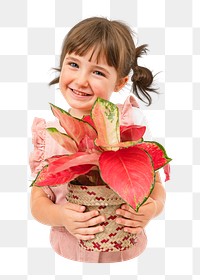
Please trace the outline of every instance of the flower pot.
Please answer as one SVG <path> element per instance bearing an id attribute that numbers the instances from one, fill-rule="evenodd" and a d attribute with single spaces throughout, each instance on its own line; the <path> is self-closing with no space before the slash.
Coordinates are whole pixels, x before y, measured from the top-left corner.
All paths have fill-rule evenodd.
<path id="1" fill-rule="evenodd" d="M 86 241 L 82 240 L 79 241 L 79 245 L 85 249 L 89 251 L 114 252 L 117 251 L 122 251 L 130 248 L 136 243 L 136 239 L 135 235 L 128 233 L 124 232 L 123 227 L 115 222 L 116 216 L 116 209 L 120 208 L 121 205 L 125 203 L 123 199 L 116 194 L 112 189 L 105 185 L 95 186 L 76 185 L 69 183 L 68 188 L 67 200 L 72 203 L 86 206 L 86 211 L 97 210 L 99 211 L 99 213 L 106 216 L 106 222 L 101 223 L 104 227 L 104 231 L 100 233 L 96 234 L 94 239 Z"/>

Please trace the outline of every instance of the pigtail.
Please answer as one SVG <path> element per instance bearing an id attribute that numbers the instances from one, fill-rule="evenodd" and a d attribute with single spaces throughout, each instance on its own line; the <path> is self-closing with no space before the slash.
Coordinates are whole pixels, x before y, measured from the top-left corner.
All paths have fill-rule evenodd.
<path id="1" fill-rule="evenodd" d="M 49 82 L 49 86 L 59 83 L 59 77 L 54 78 L 52 81 Z M 58 72 L 61 72 L 61 69 L 59 68 L 51 68 L 54 70 Z"/>
<path id="2" fill-rule="evenodd" d="M 148 49 L 146 44 L 138 47 L 136 49 L 135 57 L 133 65 L 132 64 L 133 74 L 131 80 L 133 83 L 133 91 L 138 98 L 149 105 L 151 105 L 152 101 L 152 99 L 149 93 L 149 92 L 153 92 L 157 93 L 156 89 L 151 87 L 154 77 L 152 73 L 149 69 L 145 67 L 139 66 L 137 61 L 139 57 L 147 53 Z"/>

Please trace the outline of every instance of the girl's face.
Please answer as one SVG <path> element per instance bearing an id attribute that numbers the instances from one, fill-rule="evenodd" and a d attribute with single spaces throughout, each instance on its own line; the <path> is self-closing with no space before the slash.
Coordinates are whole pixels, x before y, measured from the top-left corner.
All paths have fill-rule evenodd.
<path id="1" fill-rule="evenodd" d="M 60 75 L 59 84 L 62 94 L 69 105 L 70 105 L 71 109 L 70 113 L 74 116 L 80 118 L 84 115 L 88 115 L 90 112 L 94 103 L 98 97 L 108 100 L 114 91 L 119 91 L 124 85 L 127 81 L 128 77 L 123 78 L 118 81 L 117 76 L 117 72 L 115 68 L 108 65 L 105 58 L 101 57 L 97 64 L 95 53 L 93 55 L 91 60 L 90 60 L 93 50 L 90 50 L 86 55 L 82 56 L 76 55 L 75 53 L 67 54 L 63 62 L 63 63 Z"/>

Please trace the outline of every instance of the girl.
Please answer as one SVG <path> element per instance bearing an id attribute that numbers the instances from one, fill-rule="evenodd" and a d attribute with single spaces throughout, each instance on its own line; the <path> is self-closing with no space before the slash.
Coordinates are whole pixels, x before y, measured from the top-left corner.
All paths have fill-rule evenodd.
<path id="1" fill-rule="evenodd" d="M 56 69 L 61 74 L 49 84 L 59 83 L 60 90 L 63 96 L 71 108 L 69 113 L 76 117 L 81 118 L 89 113 L 97 97 L 100 97 L 108 100 L 111 96 L 112 92 L 118 92 L 124 87 L 128 80 L 132 69 L 133 73 L 131 79 L 133 86 L 133 90 L 137 97 L 150 105 L 152 100 L 149 92 L 154 91 L 151 86 L 153 81 L 152 73 L 146 68 L 138 66 L 137 60 L 146 50 L 146 45 L 141 46 L 136 48 L 132 37 L 132 33 L 128 26 L 118 21 L 110 21 L 104 18 L 95 17 L 86 19 L 74 26 L 65 38 L 60 59 L 60 68 Z M 105 221 L 105 217 L 101 215 L 96 211 L 85 212 L 85 207 L 67 202 L 65 198 L 67 189 L 62 186 L 52 188 L 48 187 L 39 188 L 33 186 L 31 197 L 31 209 L 33 217 L 43 224 L 47 224 L 52 226 L 51 233 L 51 245 L 57 253 L 66 258 L 78 261 L 89 262 L 117 262 L 126 260 L 138 256 L 146 248 L 146 236 L 143 230 L 150 220 L 159 215 L 164 206 L 165 200 L 165 192 L 158 173 L 157 173 L 155 187 L 148 200 L 142 205 L 137 213 L 127 205 L 123 204 L 121 208 L 116 211 L 117 216 L 116 223 L 124 226 L 124 230 L 130 233 L 137 235 L 137 243 L 130 249 L 120 252 L 89 252 L 78 246 L 78 239 L 87 240 L 93 239 L 96 234 L 104 230 L 103 226 L 98 225 Z M 35 119 L 33 126 L 34 142 L 35 148 L 30 157 L 30 163 L 33 176 L 45 165 L 45 159 L 56 154 L 65 154 L 63 148 L 57 146 L 52 138 L 45 132 L 45 128 L 53 125 L 46 123 L 41 119 Z M 132 111 L 137 112 L 140 110 L 132 107 L 137 105 L 135 98 L 131 97 L 124 104 L 119 106 L 121 114 L 121 123 L 126 124 L 134 123 L 142 125 L 139 119 L 137 122 L 137 114 L 135 114 L 135 119 L 131 121 Z"/>

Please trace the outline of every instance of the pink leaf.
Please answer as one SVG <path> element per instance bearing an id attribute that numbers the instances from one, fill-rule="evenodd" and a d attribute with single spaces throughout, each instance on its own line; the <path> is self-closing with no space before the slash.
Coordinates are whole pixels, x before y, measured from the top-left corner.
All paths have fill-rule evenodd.
<path id="1" fill-rule="evenodd" d="M 55 186 L 69 182 L 77 177 L 77 176 L 88 173 L 93 167 L 95 165 L 89 164 L 85 164 L 87 165 L 81 165 L 72 167 L 67 170 L 62 171 L 55 174 L 50 173 L 46 172 L 40 174 L 35 184 L 35 185 L 40 186 Z"/>
<path id="2" fill-rule="evenodd" d="M 162 145 L 156 142 L 150 141 L 144 141 L 144 142 L 137 144 L 137 147 L 146 151 L 151 157 L 153 162 L 154 168 L 156 170 L 157 170 L 164 166 L 171 161 L 171 158 L 168 157 L 164 148 Z"/>
<path id="3" fill-rule="evenodd" d="M 99 155 L 101 155 L 97 152 L 92 153 L 82 152 L 78 152 L 75 154 L 67 156 L 63 156 L 59 158 L 60 159 L 54 161 L 50 164 L 49 165 L 48 171 L 53 174 L 66 170 L 74 166 L 89 164 L 98 165 Z"/>
<path id="4" fill-rule="evenodd" d="M 168 164 L 163 167 L 165 175 L 165 182 L 169 180 L 170 180 L 170 165 Z"/>
<path id="5" fill-rule="evenodd" d="M 131 126 L 120 126 L 120 132 L 121 140 L 122 142 L 127 141 L 136 141 L 142 138 L 145 132 L 146 128 L 145 126 L 133 125 L 129 125 Z"/>
<path id="6" fill-rule="evenodd" d="M 133 141 L 119 142 L 115 144 L 114 143 L 111 145 L 103 146 L 101 142 L 97 141 L 99 140 L 97 138 L 95 142 L 96 145 L 101 147 L 104 151 L 116 151 L 120 149 L 118 148 L 127 148 L 133 146 L 137 144 L 142 140 L 140 139 L 137 141 Z"/>
<path id="7" fill-rule="evenodd" d="M 91 149 L 95 149 L 94 141 L 86 135 L 80 142 L 80 144 L 78 146 L 78 150 L 79 152 L 83 152 L 88 151 L 86 152 L 93 150 Z"/>
<path id="8" fill-rule="evenodd" d="M 47 165 L 43 167 L 41 171 L 38 172 L 37 176 L 33 182 L 32 182 L 31 186 L 39 186 L 38 184 L 44 180 L 48 175 L 48 165 Z"/>
<path id="9" fill-rule="evenodd" d="M 103 152 L 99 159 L 99 163 L 101 175 L 102 179 L 117 193 L 130 205 L 137 211 L 140 206 L 149 196 L 154 186 L 154 171 L 151 159 L 147 153 L 141 149 L 140 149 L 135 146 L 126 149 L 122 149 L 115 152 L 113 151 L 109 151 Z"/>
<path id="10" fill-rule="evenodd" d="M 86 115 L 83 117 L 83 121 L 87 122 L 88 123 L 94 128 L 95 128 L 95 125 L 90 115 Z"/>
<path id="11" fill-rule="evenodd" d="M 74 153 L 78 151 L 76 143 L 71 137 L 66 134 L 62 133 L 55 128 L 47 128 L 48 133 L 53 137 L 55 141 L 59 143 L 62 147 L 66 149 L 66 151 L 70 153 Z"/>
<path id="12" fill-rule="evenodd" d="M 79 144 L 82 139 L 87 135 L 92 139 L 96 139 L 97 135 L 97 134 L 94 128 L 86 122 L 83 121 L 83 120 L 76 118 L 72 116 L 67 112 L 60 108 L 50 103 L 53 114 L 59 119 L 60 124 L 65 130 L 70 137 L 78 144 Z"/>
<path id="13" fill-rule="evenodd" d="M 53 156 L 49 158 L 45 159 L 45 161 L 49 164 L 53 162 L 54 161 L 55 161 L 60 158 L 64 156 L 62 155 L 57 155 Z"/>

